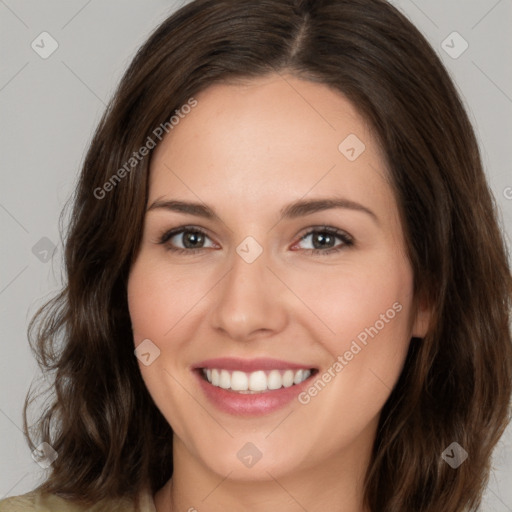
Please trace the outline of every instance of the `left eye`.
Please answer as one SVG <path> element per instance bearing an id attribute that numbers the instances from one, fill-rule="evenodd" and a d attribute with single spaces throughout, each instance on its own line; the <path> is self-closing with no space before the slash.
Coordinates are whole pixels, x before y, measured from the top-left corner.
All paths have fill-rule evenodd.
<path id="1" fill-rule="evenodd" d="M 181 228 L 181 229 L 169 231 L 162 236 L 160 240 L 160 244 L 168 244 L 170 249 L 179 252 L 195 252 L 196 250 L 200 250 L 207 247 L 201 246 L 205 239 L 209 238 L 202 230 L 195 228 Z M 176 247 L 176 243 L 173 239 L 177 240 L 181 239 L 185 247 Z"/>
<path id="2" fill-rule="evenodd" d="M 306 247 L 305 250 L 308 250 L 314 253 L 329 253 L 333 251 L 341 250 L 342 247 L 353 245 L 353 240 L 348 234 L 333 228 L 323 227 L 325 228 L 318 228 L 310 230 L 309 232 L 302 236 L 299 243 L 308 239 L 309 237 L 311 240 L 310 247 Z M 335 244 L 336 239 L 341 240 L 341 243 L 337 245 L 332 245 Z"/>

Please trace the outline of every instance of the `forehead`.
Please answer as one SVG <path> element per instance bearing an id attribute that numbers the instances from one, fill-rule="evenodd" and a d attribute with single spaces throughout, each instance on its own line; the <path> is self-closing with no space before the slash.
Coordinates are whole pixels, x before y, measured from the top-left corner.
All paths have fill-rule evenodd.
<path id="1" fill-rule="evenodd" d="M 152 159 L 150 182 L 150 199 L 177 191 L 191 199 L 214 193 L 217 200 L 233 202 L 239 197 L 245 208 L 257 207 L 259 201 L 275 200 L 276 204 L 283 202 L 283 192 L 291 199 L 301 197 L 309 192 L 334 194 L 338 192 L 355 200 L 373 201 L 376 194 L 387 201 L 391 200 L 385 160 L 368 124 L 351 102 L 339 92 L 323 84 L 302 80 L 290 75 L 273 75 L 233 83 L 212 85 L 195 96 L 198 105 L 184 116 L 156 148 Z"/>

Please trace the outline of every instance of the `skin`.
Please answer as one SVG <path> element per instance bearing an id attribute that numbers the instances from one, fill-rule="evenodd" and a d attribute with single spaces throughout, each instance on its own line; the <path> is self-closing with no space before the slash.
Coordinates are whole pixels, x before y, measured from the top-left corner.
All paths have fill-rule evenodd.
<path id="1" fill-rule="evenodd" d="M 128 293 L 135 345 L 148 338 L 160 349 L 160 356 L 148 366 L 138 363 L 151 397 L 174 430 L 174 476 L 154 497 L 157 512 L 196 510 L 214 512 L 227 510 L 262 511 L 364 511 L 362 481 L 367 468 L 381 410 L 401 372 L 411 337 L 423 337 L 428 327 L 429 313 L 427 309 L 413 310 L 413 273 L 405 251 L 403 232 L 384 157 L 366 122 L 343 95 L 322 84 L 308 82 L 286 74 L 274 74 L 248 81 L 212 86 L 195 96 L 199 104 L 161 141 L 151 161 L 148 207 L 156 201 L 173 199 L 206 203 L 218 214 L 213 220 L 157 207 L 147 211 L 140 251 L 129 276 Z M 372 326 L 397 302 L 403 307 L 306 406 L 295 400 L 280 410 L 251 419 L 221 412 L 205 397 L 190 366 L 212 357 L 272 357 L 317 368 L 322 376 L 365 328 Z M 296 218 L 279 220 L 280 209 L 298 199 L 342 197 L 371 209 L 376 218 L 356 209 L 332 208 Z M 157 243 L 164 232 L 182 226 L 201 227 L 207 234 L 197 254 L 175 254 L 168 247 L 186 248 L 186 233 L 176 235 L 166 245 Z M 349 234 L 355 242 L 351 247 L 335 236 L 322 251 L 342 247 L 337 253 L 313 254 L 315 234 L 300 239 L 312 227 L 332 226 Z M 264 250 L 256 260 L 248 264 L 235 250 L 247 236 L 252 236 Z M 365 143 L 365 151 L 352 162 L 337 147 L 351 133 Z M 251 469 L 240 462 L 236 453 L 249 441 L 263 454 Z"/>

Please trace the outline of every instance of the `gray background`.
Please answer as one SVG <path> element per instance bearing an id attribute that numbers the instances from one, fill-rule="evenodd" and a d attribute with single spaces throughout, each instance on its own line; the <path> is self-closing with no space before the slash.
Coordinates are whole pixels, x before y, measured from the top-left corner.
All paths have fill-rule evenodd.
<path id="1" fill-rule="evenodd" d="M 0 142 L 1 175 L 0 204 L 1 248 L 0 263 L 0 308 L 2 331 L 0 362 L 0 498 L 27 492 L 43 479 L 44 471 L 32 458 L 20 429 L 22 404 L 29 386 L 38 372 L 26 339 L 26 328 L 30 317 L 39 305 L 60 287 L 62 247 L 58 227 L 59 215 L 75 184 L 78 171 L 94 129 L 124 69 L 152 29 L 184 2 L 157 0 L 66 0 L 0 0 L 0 124 L 2 128 Z M 426 36 L 442 58 L 463 97 L 476 130 L 488 178 L 497 200 L 508 241 L 512 232 L 512 175 L 510 165 L 512 154 L 512 59 L 512 0 L 393 0 L 393 4 L 403 11 Z M 482 510 L 499 512 L 512 511 L 512 428 L 510 426 L 495 451 L 493 471 Z M 39 35 L 46 30 L 58 43 L 58 49 L 45 60 L 30 47 L 33 41 L 42 46 Z M 463 41 L 451 35 L 456 30 L 469 45 L 465 52 L 453 59 L 464 47 Z M 50 39 L 45 39 L 43 51 L 50 49 Z M 49 259 L 54 244 L 57 248 Z"/>

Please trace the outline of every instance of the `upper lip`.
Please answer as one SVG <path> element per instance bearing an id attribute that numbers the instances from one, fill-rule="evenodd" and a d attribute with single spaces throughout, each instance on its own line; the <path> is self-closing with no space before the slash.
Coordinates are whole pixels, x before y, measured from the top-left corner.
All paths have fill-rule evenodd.
<path id="1" fill-rule="evenodd" d="M 280 370 L 297 369 L 312 369 L 312 366 L 308 364 L 297 363 L 270 358 L 256 358 L 252 359 L 232 358 L 217 358 L 205 360 L 193 365 L 193 369 L 222 369 L 234 371 L 236 370 L 243 371 L 248 373 L 260 370 L 271 370 L 275 369 Z"/>

